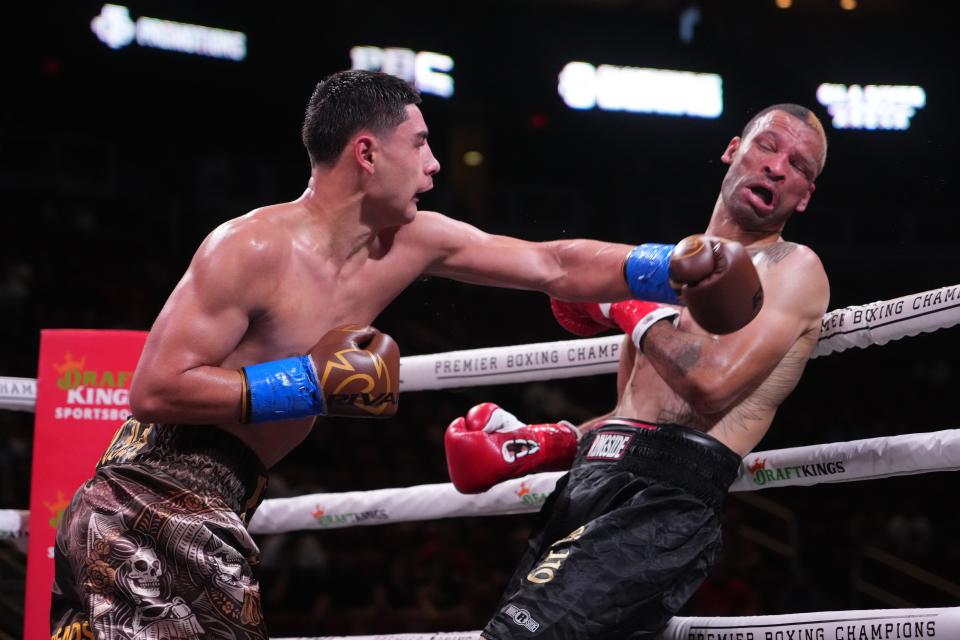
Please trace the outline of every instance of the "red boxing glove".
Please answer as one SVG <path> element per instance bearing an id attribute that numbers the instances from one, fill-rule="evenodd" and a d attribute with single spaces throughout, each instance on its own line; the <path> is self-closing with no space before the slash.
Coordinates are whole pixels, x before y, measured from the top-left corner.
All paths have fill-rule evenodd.
<path id="1" fill-rule="evenodd" d="M 599 305 L 601 311 L 605 311 L 614 322 L 629 336 L 638 350 L 642 351 L 641 345 L 644 334 L 655 322 L 665 319 L 675 319 L 681 314 L 678 308 L 635 299 L 631 299 L 606 305 Z"/>
<path id="2" fill-rule="evenodd" d="M 616 326 L 628 334 L 639 350 L 644 333 L 658 320 L 676 318 L 681 312 L 676 308 L 656 303 L 633 299 L 612 303 L 590 303 L 568 302 L 551 298 L 551 309 L 559 324 L 572 333 L 582 337 L 589 337 Z"/>
<path id="3" fill-rule="evenodd" d="M 564 421 L 554 424 L 527 425 L 495 404 L 487 402 L 471 408 L 465 417 L 459 417 L 448 426 L 445 435 L 445 446 L 449 475 L 456 489 L 462 493 L 480 493 L 505 480 L 541 471 L 567 470 L 576 455 L 579 433 L 571 423 Z"/>
<path id="4" fill-rule="evenodd" d="M 597 303 L 571 302 L 550 298 L 551 310 L 559 325 L 571 333 L 581 337 L 590 337 L 596 335 L 616 326 L 608 317 L 602 314 Z"/>

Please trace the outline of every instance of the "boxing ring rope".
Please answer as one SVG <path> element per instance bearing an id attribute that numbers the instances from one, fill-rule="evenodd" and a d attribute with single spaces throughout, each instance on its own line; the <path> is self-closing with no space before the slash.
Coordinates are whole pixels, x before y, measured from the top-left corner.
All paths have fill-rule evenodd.
<path id="1" fill-rule="evenodd" d="M 28 530 L 29 512 L 25 510 L 0 509 L 0 540 L 13 539 L 24 537 L 27 535 Z"/>
<path id="2" fill-rule="evenodd" d="M 251 532 L 262 533 L 456 517 L 521 513 L 537 510 L 562 473 L 546 473 L 504 483 L 479 496 L 464 496 L 447 484 L 335 494 L 318 494 L 264 502 L 250 524 Z M 741 473 L 730 490 L 747 491 L 770 486 L 807 485 L 960 469 L 960 431 L 933 432 L 753 453 L 744 458 Z M 401 384 L 404 391 L 487 385 L 609 373 L 616 370 L 622 336 L 607 337 L 459 351 L 401 358 Z M 814 356 L 822 356 L 856 347 L 861 348 L 960 324 L 960 284 L 892 299 L 838 309 L 823 315 L 820 340 Z M 0 408 L 33 412 L 36 399 L 36 380 L 27 378 L 0 378 Z M 26 535 L 26 511 L 0 510 L 0 538 Z"/>
<path id="3" fill-rule="evenodd" d="M 500 483 L 482 494 L 462 495 L 449 483 L 421 485 L 410 487 L 335 493 L 319 493 L 264 501 L 249 524 L 250 533 L 269 534 L 306 530 L 317 530 L 463 517 L 510 515 L 537 511 L 564 472 L 550 472 L 530 475 Z M 810 486 L 815 484 L 846 482 L 960 469 L 960 429 L 901 435 L 766 451 L 754 452 L 744 458 L 738 477 L 731 486 L 730 491 L 743 492 L 785 486 Z M 0 538 L 26 535 L 25 511 L 0 510 Z"/>
<path id="4" fill-rule="evenodd" d="M 13 377 L 0 377 L 0 409 L 5 409 L 15 411 L 34 412 L 36 403 L 36 379 Z"/>
<path id="5" fill-rule="evenodd" d="M 596 375 L 616 372 L 622 335 L 449 352 L 401 358 L 401 391 L 414 391 L 514 383 Z M 819 343 L 812 357 L 820 357 L 855 347 L 863 348 L 960 324 L 960 284 L 903 296 L 895 299 L 847 307 L 828 312 L 822 317 Z M 0 377 L 0 409 L 34 412 L 36 397 L 36 380 L 28 378 Z"/>
<path id="6" fill-rule="evenodd" d="M 829 640 L 955 638 L 960 637 L 960 608 L 922 608 L 918 609 L 889 609 L 838 611 L 768 616 L 722 617 L 674 617 L 658 636 L 659 640 Z M 480 640 L 479 631 L 420 633 L 338 637 L 286 638 L 278 640 Z"/>
<path id="7" fill-rule="evenodd" d="M 323 529 L 447 518 L 514 514 L 537 511 L 564 472 L 551 472 L 530 475 L 500 483 L 483 494 L 462 495 L 449 483 L 359 492 L 310 494 L 291 498 L 265 500 L 251 521 L 248 529 L 255 534 L 277 533 L 294 530 Z M 737 492 L 752 491 L 766 488 L 855 481 L 960 469 L 960 429 L 868 439 L 750 453 L 744 459 L 739 474 L 729 490 Z"/>
<path id="8" fill-rule="evenodd" d="M 502 483 L 484 494 L 465 496 L 447 484 L 333 494 L 318 494 L 264 501 L 249 525 L 251 533 L 272 533 L 467 516 L 515 514 L 538 510 L 563 472 L 531 475 Z M 731 491 L 750 491 L 769 487 L 841 482 L 960 469 L 960 430 L 940 431 L 751 453 L 745 458 Z M 408 391 L 500 384 L 585 376 L 616 372 L 622 336 L 470 350 L 401 358 L 401 390 Z M 960 608 L 851 611 L 733 618 L 674 618 L 660 636 L 661 640 L 796 640 L 860 637 L 960 637 Z M 823 315 L 819 343 L 812 357 L 875 345 L 960 324 L 960 284 L 892 299 L 834 310 Z M 0 409 L 35 411 L 36 380 L 0 377 Z M 26 536 L 28 512 L 0 509 L 0 539 Z M 479 632 L 466 632 L 359 636 L 352 639 L 463 640 L 479 638 Z"/>

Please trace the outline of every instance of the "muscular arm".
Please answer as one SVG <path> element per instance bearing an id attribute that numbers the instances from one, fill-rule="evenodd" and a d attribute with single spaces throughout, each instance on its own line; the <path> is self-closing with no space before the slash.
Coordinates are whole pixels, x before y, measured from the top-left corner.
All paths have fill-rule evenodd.
<path id="1" fill-rule="evenodd" d="M 191 424 L 239 422 L 241 406 L 241 377 L 237 370 L 220 366 L 234 351 L 247 330 L 251 319 L 270 296 L 270 277 L 284 256 L 283 245 L 271 237 L 275 232 L 268 223 L 240 219 L 219 226 L 200 246 L 187 271 L 167 301 L 151 330 L 135 374 L 130 398 L 133 415 L 143 421 Z"/>
<path id="2" fill-rule="evenodd" d="M 723 413 L 756 387 L 777 365 L 804 333 L 819 330 L 819 321 L 826 309 L 829 296 L 829 286 L 820 261 L 812 251 L 802 247 L 782 263 L 771 268 L 764 279 L 765 301 L 762 311 L 747 327 L 735 333 L 723 336 L 708 336 L 685 315 L 679 329 L 662 320 L 651 327 L 644 336 L 642 346 L 644 354 L 662 379 L 696 411 L 704 415 L 714 415 Z"/>
<path id="3" fill-rule="evenodd" d="M 630 293 L 623 276 L 623 260 L 632 246 L 581 239 L 534 243 L 506 236 L 488 234 L 472 226 L 432 212 L 421 212 L 415 222 L 400 232 L 410 242 L 417 242 L 433 259 L 425 273 L 476 284 L 540 291 L 561 299 L 580 301 L 611 301 L 629 298 Z"/>

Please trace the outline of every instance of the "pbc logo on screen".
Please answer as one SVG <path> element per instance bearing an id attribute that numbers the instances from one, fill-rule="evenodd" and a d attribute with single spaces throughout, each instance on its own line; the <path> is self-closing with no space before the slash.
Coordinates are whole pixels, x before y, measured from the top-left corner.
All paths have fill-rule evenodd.
<path id="1" fill-rule="evenodd" d="M 585 457 L 588 460 L 619 460 L 623 458 L 626 453 L 633 438 L 633 434 L 622 432 L 606 432 L 597 434 L 588 451 Z"/>
<path id="2" fill-rule="evenodd" d="M 448 98 L 454 95 L 454 79 L 450 73 L 454 67 L 454 60 L 449 56 L 441 53 L 426 51 L 417 52 L 410 49 L 395 47 L 382 48 L 375 46 L 355 46 L 350 51 L 352 68 L 373 71 L 380 71 L 400 78 L 415 85 L 420 92 Z"/>

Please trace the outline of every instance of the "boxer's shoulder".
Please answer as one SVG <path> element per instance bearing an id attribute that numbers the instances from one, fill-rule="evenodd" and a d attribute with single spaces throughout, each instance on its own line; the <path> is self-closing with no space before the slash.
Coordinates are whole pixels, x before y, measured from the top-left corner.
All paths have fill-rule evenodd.
<path id="1" fill-rule="evenodd" d="M 429 261 L 451 254 L 472 242 L 477 242 L 486 235 L 473 226 L 433 211 L 419 211 L 411 222 L 398 228 L 394 237 L 396 247 L 405 250 L 413 250 Z"/>
<path id="2" fill-rule="evenodd" d="M 455 220 L 438 212 L 430 211 L 418 211 L 414 219 L 398 229 L 397 237 L 408 242 L 433 242 L 442 237 L 449 232 L 452 227 L 457 224 Z"/>
<path id="3" fill-rule="evenodd" d="M 819 256 L 809 247 L 797 243 L 782 241 L 751 251 L 754 262 L 761 277 L 765 293 L 765 303 L 778 308 L 790 308 L 804 317 L 819 318 L 826 310 L 829 300 L 830 289 L 827 275 Z"/>
<path id="4" fill-rule="evenodd" d="M 222 223 L 207 235 L 194 255 L 187 273 L 198 285 L 215 287 L 227 295 L 238 294 L 260 296 L 275 288 L 276 275 L 286 269 L 294 250 L 295 244 L 288 231 L 268 218 L 248 214 Z"/>
<path id="5" fill-rule="evenodd" d="M 289 253 L 294 245 L 291 225 L 286 224 L 285 216 L 263 215 L 265 210 L 257 209 L 239 217 L 226 221 L 218 226 L 206 237 L 198 251 L 198 255 L 214 255 L 221 260 L 225 254 L 237 254 L 251 258 L 267 259 Z"/>

